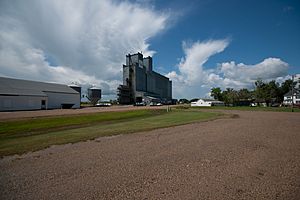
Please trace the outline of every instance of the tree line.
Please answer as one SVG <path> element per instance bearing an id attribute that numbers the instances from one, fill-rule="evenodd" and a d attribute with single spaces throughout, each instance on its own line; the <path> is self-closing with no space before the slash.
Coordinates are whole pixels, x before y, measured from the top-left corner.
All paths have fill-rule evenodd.
<path id="1" fill-rule="evenodd" d="M 211 95 L 215 100 L 224 101 L 225 105 L 230 105 L 237 106 L 249 104 L 249 102 L 264 103 L 268 106 L 274 104 L 279 104 L 283 102 L 284 96 L 291 88 L 292 82 L 291 78 L 280 84 L 274 80 L 269 82 L 265 82 L 260 79 L 255 82 L 255 88 L 251 91 L 245 88 L 237 90 L 231 88 L 227 88 L 223 92 L 220 87 L 215 87 L 211 89 Z"/>

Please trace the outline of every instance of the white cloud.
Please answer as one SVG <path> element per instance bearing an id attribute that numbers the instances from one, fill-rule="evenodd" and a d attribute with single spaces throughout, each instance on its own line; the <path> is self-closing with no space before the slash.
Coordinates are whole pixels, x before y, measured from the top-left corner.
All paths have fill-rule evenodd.
<path id="1" fill-rule="evenodd" d="M 198 82 L 203 82 L 203 80 L 207 79 L 207 75 L 206 71 L 203 70 L 203 64 L 207 61 L 209 57 L 217 53 L 221 52 L 226 48 L 228 44 L 228 40 L 214 40 L 216 41 L 208 40 L 210 41 L 200 42 L 196 42 L 191 45 L 189 45 L 185 42 L 183 42 L 183 49 L 186 56 L 184 56 L 186 57 L 181 59 L 181 61 L 178 66 L 181 73 L 185 78 L 185 82 L 189 85 L 192 85 Z"/>
<path id="2" fill-rule="evenodd" d="M 127 1 L 121 2 L 110 0 L 85 0 L 81 1 L 69 0 L 47 0 L 41 1 L 37 0 L 21 1 L 2 0 L 0 4 L 0 75 L 19 78 L 66 83 L 74 81 L 84 84 L 94 84 L 105 87 L 104 93 L 113 93 L 122 78 L 122 65 L 125 61 L 125 54 L 141 51 L 146 55 L 151 55 L 155 52 L 149 50 L 149 44 L 147 40 L 165 30 L 167 21 L 170 17 L 165 13 L 159 13 L 155 11 L 149 6 L 143 7 L 139 4 L 134 4 Z"/>
<path id="3" fill-rule="evenodd" d="M 175 98 L 184 98 L 207 97 L 211 88 L 214 87 L 220 87 L 224 89 L 229 87 L 237 89 L 246 88 L 251 89 L 255 81 L 259 78 L 266 81 L 275 80 L 284 80 L 289 68 L 287 63 L 278 58 L 267 58 L 255 65 L 247 65 L 242 63 L 236 64 L 234 61 L 221 63 L 214 69 L 205 69 L 203 66 L 212 55 L 222 52 L 229 44 L 228 38 L 223 40 L 211 40 L 202 42 L 198 41 L 190 45 L 183 44 L 183 48 L 185 55 L 178 65 L 178 72 L 172 71 L 166 75 L 173 81 L 173 93 Z"/>
<path id="4" fill-rule="evenodd" d="M 252 82 L 260 78 L 264 80 L 268 80 L 276 78 L 281 76 L 286 75 L 288 68 L 288 64 L 282 61 L 278 58 L 268 58 L 266 59 L 265 59 L 261 62 L 257 64 L 253 65 L 246 65 L 242 63 L 238 64 L 235 64 L 235 62 L 228 62 L 220 64 L 220 69 L 224 76 L 228 78 L 233 80 L 237 80 L 245 82 Z"/>

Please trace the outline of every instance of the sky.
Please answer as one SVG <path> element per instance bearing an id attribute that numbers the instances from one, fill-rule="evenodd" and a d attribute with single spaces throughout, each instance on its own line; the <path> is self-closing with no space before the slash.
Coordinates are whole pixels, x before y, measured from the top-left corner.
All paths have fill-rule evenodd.
<path id="1" fill-rule="evenodd" d="M 177 0 L 173 1 L 153 0 L 122 1 L 116 0 L 42 0 L 0 0 L 0 76 L 66 84 L 77 83 L 86 88 L 92 85 L 102 88 L 103 99 L 116 99 L 117 85 L 122 84 L 122 66 L 125 62 L 125 54 L 141 52 L 146 56 L 153 56 L 154 70 L 170 78 L 173 84 L 173 98 L 193 98 L 208 97 L 212 87 L 240 89 L 244 88 L 253 89 L 255 80 L 259 78 L 265 81 L 275 80 L 279 82 L 289 79 L 291 74 L 300 73 L 300 1 L 284 0 L 280 1 L 272 0 L 247 0 L 243 1 L 237 0 L 218 1 L 214 0 Z"/>

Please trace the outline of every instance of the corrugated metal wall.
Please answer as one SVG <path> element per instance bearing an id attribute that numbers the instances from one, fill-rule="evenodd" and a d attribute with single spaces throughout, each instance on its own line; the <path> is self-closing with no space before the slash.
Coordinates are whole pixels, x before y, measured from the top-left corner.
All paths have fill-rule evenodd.
<path id="1" fill-rule="evenodd" d="M 61 107 L 61 105 L 64 104 L 73 104 L 75 105 L 71 108 L 80 108 L 80 102 L 78 101 L 79 97 L 79 94 L 71 94 L 61 93 L 49 92 L 45 92 L 45 93 L 48 97 L 48 109 L 62 108 Z"/>
<path id="2" fill-rule="evenodd" d="M 46 100 L 47 102 L 47 97 L 31 96 L 0 96 L 0 111 L 6 111 L 25 110 L 38 110 L 42 108 L 42 100 Z"/>

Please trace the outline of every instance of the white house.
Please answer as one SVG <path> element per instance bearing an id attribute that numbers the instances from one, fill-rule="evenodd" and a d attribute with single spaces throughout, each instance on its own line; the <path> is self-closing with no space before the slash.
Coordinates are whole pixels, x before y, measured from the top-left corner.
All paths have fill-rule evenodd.
<path id="1" fill-rule="evenodd" d="M 292 98 L 293 100 L 294 105 L 300 105 L 300 91 L 299 93 L 296 89 L 293 96 L 293 99 L 292 96 L 292 91 L 290 91 L 284 95 L 283 105 L 287 106 L 291 106 L 292 104 Z"/>
<path id="2" fill-rule="evenodd" d="M 219 106 L 224 106 L 224 102 L 216 100 L 210 99 L 200 99 L 198 101 L 192 102 L 191 101 L 191 105 L 192 107 L 196 106 L 195 107 L 197 106 L 200 107 L 204 107 Z"/>
<path id="3" fill-rule="evenodd" d="M 300 74 L 296 74 L 294 77 L 295 87 L 294 85 L 293 96 L 292 94 L 292 90 L 291 90 L 287 93 L 284 95 L 283 105 L 288 106 L 292 105 L 292 100 L 294 105 L 300 105 Z"/>
<path id="4" fill-rule="evenodd" d="M 16 79 L 0 77 L 0 111 L 32 110 L 46 109 L 67 108 L 80 108 L 80 93 L 76 91 L 70 87 L 66 85 L 33 81 Z"/>

